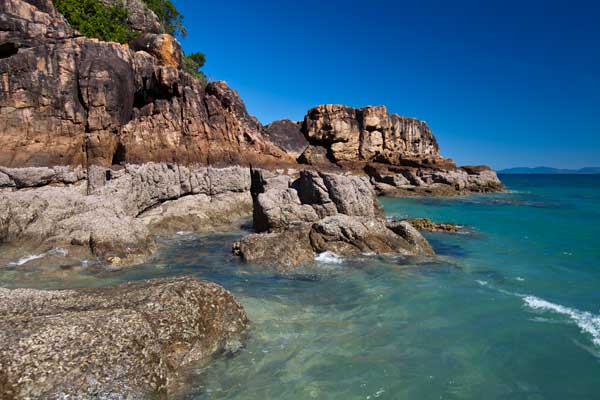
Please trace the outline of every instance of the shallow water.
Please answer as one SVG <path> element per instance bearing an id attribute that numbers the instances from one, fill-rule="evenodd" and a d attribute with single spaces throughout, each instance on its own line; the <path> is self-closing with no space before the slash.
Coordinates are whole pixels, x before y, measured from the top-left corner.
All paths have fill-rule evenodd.
<path id="1" fill-rule="evenodd" d="M 242 232 L 211 236 L 180 235 L 163 239 L 164 248 L 152 263 L 129 271 L 96 273 L 84 266 L 65 269 L 30 268 L 27 262 L 0 270 L 0 285 L 14 287 L 68 287 L 110 285 L 127 280 L 190 274 L 218 282 L 233 292 L 245 307 L 254 325 L 246 348 L 233 357 L 221 358 L 194 371 L 191 399 L 591 399 L 600 397 L 600 176 L 502 176 L 512 193 L 451 199 L 381 199 L 389 216 L 429 217 L 434 220 L 466 225 L 462 234 L 428 234 L 438 254 L 437 258 L 413 260 L 388 257 L 366 257 L 350 260 L 323 254 L 317 267 L 285 275 L 243 265 L 230 254 L 231 244 Z"/>

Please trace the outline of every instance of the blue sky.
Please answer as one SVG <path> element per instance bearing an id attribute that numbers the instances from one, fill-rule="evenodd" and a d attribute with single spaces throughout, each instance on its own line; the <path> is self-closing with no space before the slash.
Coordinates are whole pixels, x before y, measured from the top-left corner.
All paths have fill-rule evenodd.
<path id="1" fill-rule="evenodd" d="M 189 34 L 183 42 L 185 51 L 203 51 L 207 57 L 206 72 L 210 79 L 226 81 L 241 94 L 249 110 L 264 123 L 283 118 L 301 120 L 309 108 L 322 103 L 336 103 L 357 106 L 385 104 L 389 111 L 427 121 L 439 140 L 443 154 L 462 164 L 489 164 L 496 168 L 523 166 L 583 167 L 600 165 L 600 2 L 510 1 L 319 1 L 285 2 L 263 1 L 194 1 L 174 0 L 175 4 L 184 15 Z"/>

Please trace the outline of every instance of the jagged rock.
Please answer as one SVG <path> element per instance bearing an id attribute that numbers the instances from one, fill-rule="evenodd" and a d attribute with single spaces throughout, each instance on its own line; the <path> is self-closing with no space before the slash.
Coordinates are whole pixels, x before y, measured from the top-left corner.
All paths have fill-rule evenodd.
<path id="1" fill-rule="evenodd" d="M 310 233 L 311 242 L 316 252 L 322 252 L 329 251 L 339 255 L 356 255 L 362 253 L 368 253 L 385 254 L 389 253 L 407 255 L 432 255 L 433 251 L 426 240 L 407 223 L 406 230 L 393 231 L 387 228 L 385 223 L 377 219 L 362 217 L 353 217 L 346 215 L 341 214 L 328 217 L 314 224 Z"/>
<path id="2" fill-rule="evenodd" d="M 22 0 L 6 0 L 1 3 L 2 18 L 7 22 L 0 25 L 0 42 L 15 43 L 19 46 L 18 52 L 0 59 L 0 74 L 4 79 L 0 92 L 0 165 L 7 167 L 52 167 L 58 165 L 80 166 L 86 169 L 91 165 L 109 166 L 123 163 L 174 162 L 186 165 L 193 163 L 216 166 L 229 165 L 269 165 L 293 163 L 294 159 L 267 139 L 261 124 L 248 114 L 240 97 L 223 82 L 212 82 L 205 90 L 202 83 L 179 69 L 160 64 L 179 65 L 178 44 L 167 36 L 152 36 L 155 56 L 115 43 L 108 43 L 76 36 L 48 2 L 43 9 Z"/>
<path id="3" fill-rule="evenodd" d="M 432 221 L 426 218 L 417 218 L 405 220 L 408 222 L 414 227 L 420 231 L 435 232 L 457 232 L 461 229 L 460 225 L 449 223 L 440 223 Z"/>
<path id="4" fill-rule="evenodd" d="M 199 166 L 181 167 L 175 164 L 157 163 L 147 163 L 143 165 L 128 165 L 117 168 L 93 167 L 91 171 L 101 182 L 95 186 L 84 181 L 63 186 L 47 186 L 32 190 L 0 191 L 0 220 L 3 224 L 0 242 L 58 246 L 107 260 L 113 257 L 120 257 L 122 265 L 139 263 L 155 249 L 152 233 L 169 233 L 179 230 L 211 231 L 250 214 L 251 210 L 249 168 L 235 167 L 219 169 Z M 59 172 L 66 176 L 74 173 L 61 166 L 44 172 L 53 171 L 43 177 L 54 176 Z M 29 183 L 38 184 L 40 179 L 34 179 Z M 16 169 L 21 173 L 27 169 Z"/>
<path id="5" fill-rule="evenodd" d="M 137 399 L 172 396 L 183 379 L 184 368 L 190 364 L 209 360 L 214 353 L 236 349 L 249 322 L 243 309 L 228 291 L 217 285 L 190 278 L 181 278 L 131 283 L 111 288 L 57 291 L 43 291 L 27 289 L 11 290 L 0 288 L 0 393 L 7 399 L 45 398 L 120 398 Z"/>
<path id="6" fill-rule="evenodd" d="M 252 170 L 252 185 L 254 228 L 256 232 L 274 231 L 286 229 L 290 224 L 300 222 L 314 222 L 324 217 L 341 213 L 353 216 L 363 216 L 375 218 L 383 218 L 383 212 L 369 183 L 368 178 L 350 175 L 339 175 L 330 173 L 309 171 L 301 171 L 299 179 L 293 180 L 291 177 L 263 170 Z"/>
<path id="7" fill-rule="evenodd" d="M 65 166 L 58 166 L 50 168 L 46 167 L 10 168 L 0 167 L 0 188 L 5 187 L 28 188 L 42 186 L 50 184 L 72 184 L 86 179 L 86 171 L 79 167 L 72 168 Z"/>
<path id="8" fill-rule="evenodd" d="M 182 67 L 183 52 L 180 44 L 174 37 L 169 34 L 162 34 L 144 33 L 131 41 L 129 45 L 132 50 L 139 51 L 144 51 L 155 57 L 161 65 L 178 68 Z"/>
<path id="9" fill-rule="evenodd" d="M 375 218 L 383 218 L 384 214 L 383 210 L 379 204 L 374 191 L 367 177 L 351 175 L 342 175 L 327 173 L 321 173 L 322 179 L 331 199 L 335 204 L 338 212 L 344 214 L 352 216 L 363 216 Z"/>
<path id="10" fill-rule="evenodd" d="M 424 254 L 433 255 L 434 251 L 429 243 L 412 224 L 408 221 L 393 221 L 387 223 L 387 227 L 398 235 L 404 239 L 411 245 L 412 245 L 417 254 Z"/>
<path id="11" fill-rule="evenodd" d="M 394 114 L 389 114 L 384 106 L 366 107 L 359 109 L 338 105 L 321 105 L 309 110 L 304 120 L 303 130 L 310 143 L 324 145 L 329 151 L 334 161 L 366 161 L 383 160 L 391 164 L 397 163 L 400 158 L 410 158 L 439 157 L 439 147 L 434 137 L 426 123 L 411 118 L 401 117 Z"/>
<path id="12" fill-rule="evenodd" d="M 307 170 L 300 172 L 298 179 L 262 170 L 252 170 L 252 185 L 254 228 L 257 233 L 243 238 L 234 251 L 248 262 L 273 265 L 287 269 L 314 261 L 314 253 L 329 251 L 343 256 L 364 253 L 390 253 L 408 255 L 434 254 L 426 240 L 415 230 L 406 228 L 395 233 L 386 226 L 383 211 L 367 178 L 349 175 L 343 175 Z"/>
<path id="13" fill-rule="evenodd" d="M 370 163 L 365 168 L 365 172 L 371 176 L 371 180 L 380 195 L 433 195 L 450 196 L 478 192 L 495 192 L 504 190 L 504 186 L 493 170 L 486 166 L 460 168 L 450 165 L 438 166 L 434 164 L 424 164 L 419 167 L 405 166 L 395 166 L 377 163 Z"/>
<path id="14" fill-rule="evenodd" d="M 297 159 L 299 163 L 314 166 L 331 168 L 335 165 L 329 158 L 327 149 L 325 147 L 316 145 L 309 145 Z"/>
<path id="15" fill-rule="evenodd" d="M 286 229 L 290 224 L 300 222 L 310 222 L 320 219 L 315 211 L 310 205 L 302 204 L 300 199 L 296 190 L 291 187 L 292 181 L 290 177 L 263 170 L 252 170 L 251 174 L 252 178 L 252 187 L 251 192 L 253 200 L 253 225 L 256 232 L 274 231 Z"/>
<path id="16" fill-rule="evenodd" d="M 252 199 L 249 192 L 237 193 L 232 192 L 211 196 L 201 194 L 182 197 L 176 200 L 167 201 L 141 214 L 138 219 L 154 233 L 175 233 L 179 231 L 206 232 L 220 231 L 229 227 L 236 222 L 241 225 L 240 221 L 252 213 Z"/>
<path id="17" fill-rule="evenodd" d="M 292 269 L 299 266 L 309 264 L 314 262 L 314 250 L 310 241 L 311 224 L 296 224 L 293 228 L 280 232 L 253 234 L 248 235 L 242 238 L 235 249 L 235 253 L 241 257 L 243 261 L 250 263 L 268 266 L 284 271 Z"/>
<path id="18" fill-rule="evenodd" d="M 274 121 L 265 127 L 266 134 L 270 140 L 295 158 L 297 158 L 304 152 L 308 145 L 308 142 L 302 132 L 300 123 L 289 120 L 281 120 L 279 121 Z"/>

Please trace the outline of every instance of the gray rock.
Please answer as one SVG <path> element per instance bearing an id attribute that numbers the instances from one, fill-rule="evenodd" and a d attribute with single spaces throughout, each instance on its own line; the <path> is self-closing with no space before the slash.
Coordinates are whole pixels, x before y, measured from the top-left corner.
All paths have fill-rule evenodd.
<path id="1" fill-rule="evenodd" d="M 188 278 L 130 283 L 112 288 L 62 291 L 44 291 L 25 289 L 0 289 L 0 392 L 8 399 L 47 398 L 113 398 L 143 399 L 152 396 L 165 397 L 172 396 L 183 379 L 184 368 L 193 363 L 208 361 L 214 353 L 236 347 L 248 324 L 247 315 L 231 294 L 218 285 Z"/>
<path id="2" fill-rule="evenodd" d="M 255 234 L 248 235 L 241 239 L 236 249 L 237 254 L 240 255 L 245 262 L 269 266 L 281 271 L 286 271 L 302 265 L 310 264 L 314 262 L 314 251 L 311 244 L 309 235 L 311 224 L 297 224 L 293 227 L 282 232 Z"/>
<path id="3" fill-rule="evenodd" d="M 410 222 L 406 221 L 392 221 L 387 223 L 387 227 L 402 238 L 415 247 L 416 252 L 422 254 L 431 255 L 435 254 L 430 244 L 422 235 Z"/>
<path id="4" fill-rule="evenodd" d="M 322 173 L 321 176 L 328 191 L 330 197 L 335 204 L 339 213 L 354 216 L 362 216 L 376 218 L 383 218 L 384 214 L 383 210 L 379 204 L 374 191 L 367 177 L 351 175 L 342 175 L 326 173 Z"/>
<path id="5" fill-rule="evenodd" d="M 363 253 L 386 254 L 397 254 L 414 256 L 421 255 L 431 255 L 433 252 L 425 239 L 415 230 L 403 235 L 399 235 L 395 232 L 387 228 L 384 222 L 373 218 L 350 216 L 340 214 L 335 216 L 325 218 L 313 225 L 310 234 L 311 242 L 315 251 L 320 252 L 330 251 L 338 255 L 355 255 Z"/>

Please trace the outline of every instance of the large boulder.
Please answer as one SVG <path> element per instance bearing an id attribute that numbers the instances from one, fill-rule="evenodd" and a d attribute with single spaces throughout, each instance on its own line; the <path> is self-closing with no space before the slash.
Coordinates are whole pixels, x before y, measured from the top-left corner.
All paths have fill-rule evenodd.
<path id="1" fill-rule="evenodd" d="M 408 224 L 404 229 L 390 230 L 386 224 L 385 216 L 367 177 L 347 174 L 337 174 L 308 170 L 300 171 L 297 177 L 263 170 L 252 170 L 252 187 L 254 228 L 257 233 L 246 236 L 233 249 L 246 262 L 271 265 L 284 270 L 314 262 L 315 253 L 332 252 L 342 256 L 354 256 L 361 253 L 394 254 L 415 256 L 434 254 L 425 238 Z"/>
<path id="2" fill-rule="evenodd" d="M 382 220 L 363 217 L 353 217 L 346 215 L 340 214 L 322 219 L 313 225 L 310 234 L 311 242 L 316 252 L 331 252 L 339 255 L 376 254 L 396 254 L 413 256 L 424 255 L 433 255 L 433 250 L 425 238 L 407 223 L 406 230 L 390 230 Z"/>
<path id="3" fill-rule="evenodd" d="M 289 154 L 296 158 L 300 156 L 304 152 L 308 145 L 308 142 L 301 130 L 301 124 L 290 120 L 285 120 L 275 121 L 266 126 L 265 129 L 267 137 L 274 143 L 283 149 Z"/>
<path id="4" fill-rule="evenodd" d="M 187 278 L 131 283 L 111 288 L 56 291 L 21 289 L 11 290 L 0 288 L 0 391 L 5 399 L 54 398 L 116 398 L 139 399 L 172 396 L 183 379 L 184 368 L 194 363 L 208 361 L 212 355 L 220 351 L 235 351 L 249 323 L 245 312 L 231 294 L 218 285 Z"/>

